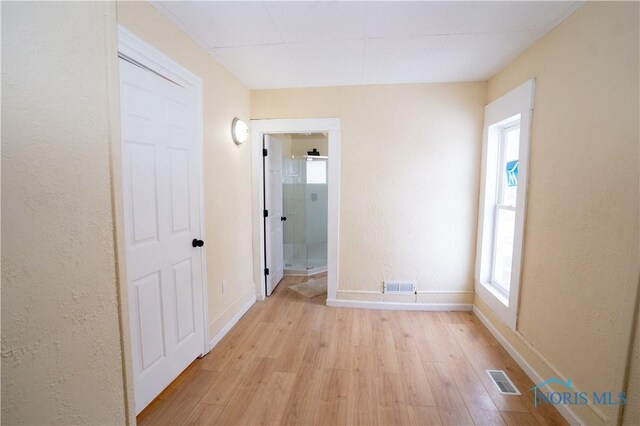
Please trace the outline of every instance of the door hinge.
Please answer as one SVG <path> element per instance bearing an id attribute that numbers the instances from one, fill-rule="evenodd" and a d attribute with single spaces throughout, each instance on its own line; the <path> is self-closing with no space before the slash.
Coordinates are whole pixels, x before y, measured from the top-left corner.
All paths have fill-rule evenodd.
<path id="1" fill-rule="evenodd" d="M 263 156 L 266 157 L 268 155 L 268 151 L 265 147 L 263 150 Z"/>
<path id="2" fill-rule="evenodd" d="M 269 274 L 269 268 L 265 268 L 264 271 L 264 275 L 268 276 Z"/>
<path id="3" fill-rule="evenodd" d="M 265 209 L 263 212 L 263 214 L 265 218 L 269 216 L 269 214 L 268 210 Z"/>

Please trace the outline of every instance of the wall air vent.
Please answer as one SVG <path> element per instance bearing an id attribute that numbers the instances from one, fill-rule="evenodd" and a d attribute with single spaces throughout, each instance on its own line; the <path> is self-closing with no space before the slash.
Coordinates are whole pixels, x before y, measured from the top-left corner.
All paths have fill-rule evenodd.
<path id="1" fill-rule="evenodd" d="M 394 294 L 416 294 L 416 282 L 414 281 L 384 280 L 384 286 L 383 293 Z"/>
<path id="2" fill-rule="evenodd" d="M 496 386 L 501 394 L 512 395 L 520 395 L 520 393 L 513 383 L 503 370 L 485 370 Z"/>

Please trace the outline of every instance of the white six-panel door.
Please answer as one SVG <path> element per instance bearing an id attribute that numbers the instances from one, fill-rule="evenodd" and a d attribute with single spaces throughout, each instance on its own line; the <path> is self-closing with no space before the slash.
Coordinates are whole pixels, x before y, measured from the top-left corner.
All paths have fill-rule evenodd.
<path id="1" fill-rule="evenodd" d="M 203 306 L 202 248 L 192 246 L 192 241 L 203 237 L 200 233 L 200 173 L 201 155 L 199 147 L 197 126 L 198 110 L 197 94 L 136 65 L 120 58 L 121 115 L 123 183 L 128 289 L 136 410 L 137 414 L 150 402 L 198 356 L 202 354 L 204 337 Z"/>
<path id="2" fill-rule="evenodd" d="M 269 296 L 282 279 L 284 270 L 283 225 L 282 221 L 283 213 L 282 162 L 282 145 L 280 141 L 268 135 L 264 135 L 264 147 L 267 151 L 267 155 L 264 159 L 265 183 L 265 208 L 268 214 L 265 220 L 265 243 L 266 263 L 269 273 L 266 277 L 266 295 Z"/>

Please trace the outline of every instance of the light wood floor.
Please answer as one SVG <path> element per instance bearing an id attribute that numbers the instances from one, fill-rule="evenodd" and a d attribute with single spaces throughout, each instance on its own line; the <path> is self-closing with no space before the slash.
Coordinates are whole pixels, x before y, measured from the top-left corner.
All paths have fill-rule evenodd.
<path id="1" fill-rule="evenodd" d="M 534 385 L 472 313 L 382 311 L 326 307 L 323 296 L 310 300 L 287 289 L 289 285 L 305 281 L 300 277 L 286 277 L 267 301 L 256 303 L 220 343 L 205 358 L 197 360 L 138 417 L 139 424 L 280 424 L 313 425 L 351 424 L 382 425 L 567 424 L 555 409 L 548 406 L 534 408 L 532 396 L 528 390 Z M 485 373 L 486 368 L 506 370 L 523 396 L 502 396 Z"/>

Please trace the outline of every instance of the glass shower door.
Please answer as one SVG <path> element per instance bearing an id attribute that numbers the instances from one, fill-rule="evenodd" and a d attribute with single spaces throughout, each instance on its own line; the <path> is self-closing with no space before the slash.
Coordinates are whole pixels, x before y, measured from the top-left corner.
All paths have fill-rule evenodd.
<path id="1" fill-rule="evenodd" d="M 285 273 L 291 273 L 306 272 L 307 268 L 306 235 L 306 211 L 305 207 L 306 195 L 305 191 L 306 183 L 305 164 L 303 160 L 296 158 L 285 158 L 283 164 L 283 209 L 284 215 L 287 219 L 284 223 L 284 249 Z"/>
<path id="2" fill-rule="evenodd" d="M 306 275 L 326 269 L 327 255 L 327 158 L 294 157 L 284 159 L 283 168 L 283 202 L 284 214 L 287 218 L 284 224 L 284 247 L 285 273 Z"/>
<path id="3" fill-rule="evenodd" d="M 307 270 L 314 271 L 327 266 L 327 206 L 328 202 L 327 183 L 327 158 L 317 158 L 308 157 L 306 163 L 306 218 Z"/>

